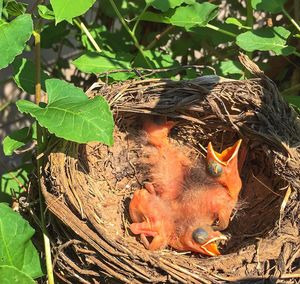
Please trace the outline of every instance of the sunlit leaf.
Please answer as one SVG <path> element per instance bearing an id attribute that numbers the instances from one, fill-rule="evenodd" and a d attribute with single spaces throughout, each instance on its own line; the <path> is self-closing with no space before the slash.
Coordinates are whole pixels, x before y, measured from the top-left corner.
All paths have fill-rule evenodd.
<path id="1" fill-rule="evenodd" d="M 112 115 L 108 104 L 104 98 L 99 96 L 89 100 L 82 90 L 64 81 L 56 79 L 50 79 L 46 81 L 46 88 L 48 96 L 48 103 L 45 107 L 41 107 L 29 101 L 23 100 L 19 100 L 16 104 L 20 111 L 28 114 L 37 119 L 40 125 L 48 129 L 49 132 L 54 134 L 59 137 L 72 141 L 80 143 L 85 143 L 93 141 L 101 142 L 108 145 L 112 145 L 113 141 L 113 130 L 114 124 Z"/>
<path id="2" fill-rule="evenodd" d="M 76 2 L 73 1 L 75 0 L 50 0 L 55 16 L 55 20 L 57 24 L 58 23 L 64 20 L 65 20 L 71 23 L 73 18 L 81 15 L 85 13 L 95 2 L 95 0 L 76 0 Z"/>
<path id="3" fill-rule="evenodd" d="M 3 142 L 2 140 L 4 154 L 7 156 L 12 155 L 15 150 L 23 146 L 27 143 L 32 139 L 32 132 L 30 128 L 29 127 L 26 127 L 22 128 L 13 132 L 4 138 Z"/>
<path id="4" fill-rule="evenodd" d="M 131 65 L 129 61 L 125 61 L 115 55 L 111 53 L 107 52 L 95 53 L 89 52 L 79 57 L 79 58 L 73 61 L 74 64 L 80 71 L 88 73 L 100 73 L 118 69 L 130 69 Z"/>
<path id="5" fill-rule="evenodd" d="M 179 63 L 175 60 L 168 54 L 165 54 L 161 52 L 146 50 L 148 51 L 144 51 L 144 54 L 152 66 L 152 68 L 163 68 L 174 67 L 179 66 Z M 140 67 L 149 68 L 149 67 L 146 62 L 142 55 L 139 53 L 135 59 L 134 64 L 135 67 Z"/>
<path id="6" fill-rule="evenodd" d="M 232 17 L 230 17 L 226 19 L 225 22 L 225 23 L 234 25 L 240 28 L 248 29 L 252 29 L 250 27 L 246 26 L 246 25 L 245 21 L 243 21 L 239 19 Z"/>
<path id="7" fill-rule="evenodd" d="M 35 232 L 30 226 L 27 221 L 22 218 L 18 213 L 14 212 L 11 208 L 1 202 L 0 205 L 0 267 L 7 266 L 12 267 L 32 278 L 36 278 L 42 276 L 43 274 L 41 270 L 39 257 L 37 251 L 31 241 L 31 238 Z M 0 279 L 3 277 L 0 269 Z M 1 281 L 1 283 L 11 283 L 9 282 Z"/>
<path id="8" fill-rule="evenodd" d="M 15 56 L 19 55 L 23 50 L 27 41 L 28 41 L 32 33 L 33 27 L 33 23 L 30 14 L 26 14 L 19 16 L 15 19 L 9 23 L 5 23 L 0 26 L 0 48 L 1 52 L 0 59 L 0 69 L 7 66 L 14 60 Z"/>
<path id="9" fill-rule="evenodd" d="M 54 12 L 49 8 L 49 5 L 45 6 L 47 5 L 38 5 L 38 12 L 41 18 L 48 20 L 54 20 L 55 18 Z"/>
<path id="10" fill-rule="evenodd" d="M 12 266 L 3 265 L 1 266 L 0 267 L 0 283 L 19 284 L 19 283 L 26 284 L 35 284 L 36 282 L 29 276 L 25 273 Z"/>
<path id="11" fill-rule="evenodd" d="M 28 176 L 30 172 L 31 172 L 33 168 L 33 164 L 27 164 L 21 166 L 17 169 L 0 174 L 0 202 L 5 202 L 10 204 L 12 201 L 12 197 L 14 197 L 18 198 L 20 193 L 24 192 L 24 188 L 28 188 L 28 183 L 29 181 Z"/>
<path id="12" fill-rule="evenodd" d="M 271 51 L 278 55 L 282 55 L 286 56 L 292 54 L 295 50 L 295 48 L 287 45 L 287 40 L 290 35 L 290 31 L 282 27 L 274 27 L 272 28 L 262 28 L 258 30 L 248 31 L 237 36 L 236 41 L 237 45 L 246 51 L 252 52 L 256 50 L 265 51 Z"/>
<path id="13" fill-rule="evenodd" d="M 183 7 L 179 7 L 175 10 L 174 14 L 170 15 L 169 18 L 171 24 L 182 27 L 189 28 L 196 26 L 204 26 L 210 21 L 216 17 L 218 12 L 218 6 L 215 5 L 208 2 L 203 2 L 205 3 L 196 3 L 193 5 Z"/>
<path id="14" fill-rule="evenodd" d="M 240 79 L 241 77 L 244 73 L 242 64 L 240 62 L 229 60 L 224 60 L 226 61 L 221 61 L 216 67 L 218 74 L 219 72 L 221 76 L 228 77 L 234 79 Z"/>

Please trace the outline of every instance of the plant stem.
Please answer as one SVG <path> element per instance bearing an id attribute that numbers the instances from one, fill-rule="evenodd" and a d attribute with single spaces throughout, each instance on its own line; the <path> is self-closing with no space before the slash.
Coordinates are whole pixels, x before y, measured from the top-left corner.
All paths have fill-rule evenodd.
<path id="1" fill-rule="evenodd" d="M 141 18 L 148 8 L 149 6 L 149 4 L 146 4 L 146 5 L 138 17 L 136 21 L 132 30 L 133 34 L 135 34 L 136 30 L 137 27 L 139 23 Z"/>
<path id="2" fill-rule="evenodd" d="M 171 26 L 167 27 L 164 31 L 163 30 L 160 34 L 156 35 L 154 39 L 146 46 L 146 50 L 148 50 L 152 49 L 159 40 L 168 33 L 175 28 L 173 27 L 175 26 Z"/>
<path id="3" fill-rule="evenodd" d="M 0 105 L 0 112 L 7 108 L 10 104 L 12 102 L 5 102 L 4 104 Z"/>
<path id="4" fill-rule="evenodd" d="M 41 56 L 40 37 L 40 27 L 36 27 L 36 29 L 37 30 L 33 31 L 35 48 L 35 92 L 35 103 L 38 104 L 41 102 L 41 59 L 40 61 Z M 39 24 L 35 25 L 38 26 Z"/>
<path id="5" fill-rule="evenodd" d="M 123 18 L 116 5 L 114 1 L 115 0 L 109 0 L 110 3 L 112 7 L 120 21 L 123 26 L 129 34 L 131 37 L 136 47 L 141 54 L 149 68 L 153 68 L 153 67 L 146 56 L 145 56 L 144 52 L 137 39 L 135 35 L 131 29 L 129 27 Z"/>
<path id="6" fill-rule="evenodd" d="M 297 84 L 293 86 L 288 89 L 286 89 L 280 93 L 284 96 L 292 95 L 298 93 L 300 89 L 300 84 Z"/>
<path id="7" fill-rule="evenodd" d="M 251 3 L 251 0 L 246 0 L 246 4 L 247 18 L 246 20 L 247 26 L 251 28 L 252 29 L 253 29 L 253 25 L 254 21 L 253 16 L 253 11 Z M 246 52 L 246 54 L 249 58 L 251 61 L 252 57 L 252 52 Z"/>
<path id="8" fill-rule="evenodd" d="M 80 19 L 74 18 L 73 20 L 76 25 L 85 33 L 92 44 L 96 50 L 97 52 L 101 52 L 101 50 L 99 46 L 85 25 Z"/>
<path id="9" fill-rule="evenodd" d="M 43 235 L 45 253 L 48 282 L 50 284 L 54 284 L 53 266 L 52 265 L 51 252 L 50 241 L 46 230 L 44 216 L 44 211 L 43 200 L 41 190 L 41 163 L 40 159 L 37 159 L 37 172 L 39 192 L 39 202 L 41 214 L 41 223 Z M 36 85 L 35 86 L 35 103 L 38 104 L 41 102 L 41 44 L 40 46 L 41 39 L 40 35 L 41 29 L 41 23 L 40 18 L 36 24 L 35 30 L 33 33 L 34 37 L 35 53 Z M 43 136 L 41 126 L 36 121 L 37 127 L 37 156 L 39 156 L 42 151 Z"/>
<path id="10" fill-rule="evenodd" d="M 237 35 L 233 33 L 226 30 L 220 28 L 211 24 L 206 24 L 206 27 L 219 32 L 232 37 L 236 37 Z"/>
<path id="11" fill-rule="evenodd" d="M 299 33 L 300 31 L 300 27 L 297 22 L 293 19 L 285 9 L 286 8 L 282 7 L 283 14 L 285 15 L 296 28 L 298 31 Z"/>
<path id="12" fill-rule="evenodd" d="M 293 54 L 299 57 L 300 57 L 300 52 L 294 51 Z"/>

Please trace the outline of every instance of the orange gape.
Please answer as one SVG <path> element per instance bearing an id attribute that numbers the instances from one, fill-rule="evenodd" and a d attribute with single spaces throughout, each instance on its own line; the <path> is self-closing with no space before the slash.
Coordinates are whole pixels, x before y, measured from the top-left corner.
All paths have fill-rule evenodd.
<path id="1" fill-rule="evenodd" d="M 145 185 L 145 189 L 136 191 L 130 203 L 129 210 L 133 222 L 130 227 L 131 231 L 135 234 L 139 234 L 145 247 L 151 250 L 163 249 L 168 245 L 178 250 L 184 251 L 188 250 L 212 256 L 220 254 L 216 244 L 217 241 L 227 239 L 219 232 L 228 226 L 232 211 L 236 204 L 242 184 L 238 171 L 237 160 L 237 154 L 241 143 L 241 139 L 220 154 L 213 150 L 211 143 L 208 144 L 206 165 L 201 161 L 192 161 L 184 152 L 188 151 L 184 148 L 176 147 L 170 143 L 168 136 L 169 132 L 176 123 L 169 121 L 159 125 L 148 120 L 144 125 L 144 129 L 147 133 L 148 145 L 145 150 L 149 156 L 145 162 L 149 165 L 152 182 Z M 217 226 L 212 225 L 217 222 Z M 150 242 L 149 237 L 153 238 Z"/>

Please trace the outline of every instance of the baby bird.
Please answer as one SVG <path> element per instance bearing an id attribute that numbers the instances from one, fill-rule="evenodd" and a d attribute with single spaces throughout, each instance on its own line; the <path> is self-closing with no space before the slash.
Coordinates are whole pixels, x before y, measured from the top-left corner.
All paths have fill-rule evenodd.
<path id="1" fill-rule="evenodd" d="M 144 124 L 144 129 L 147 136 L 148 145 L 144 149 L 148 157 L 144 160 L 145 164 L 149 165 L 150 176 L 152 180 L 152 184 L 148 184 L 148 190 L 150 191 L 154 190 L 162 199 L 175 199 L 182 192 L 182 185 L 188 168 L 192 163 L 188 156 L 184 153 L 182 148 L 180 149 L 171 144 L 168 138 L 169 132 L 174 126 L 176 122 L 170 121 L 160 124 L 153 123 L 152 121 L 146 121 Z"/>
<path id="2" fill-rule="evenodd" d="M 180 251 L 192 251 L 201 253 L 206 255 L 213 256 L 219 255 L 220 253 L 215 242 L 228 239 L 218 231 L 214 231 L 209 224 L 210 220 L 204 215 L 198 215 L 192 210 L 187 210 L 186 204 L 172 200 L 163 200 L 154 193 L 149 193 L 147 189 L 142 189 L 135 192 L 129 208 L 131 217 L 134 222 L 130 227 L 131 231 L 135 234 L 139 234 L 142 242 L 147 249 L 154 250 L 164 249 L 168 245 Z M 149 237 L 153 238 L 150 243 L 148 239 Z M 184 216 L 184 213 L 189 214 Z"/>
<path id="3" fill-rule="evenodd" d="M 131 218 L 134 223 L 129 227 L 134 234 L 140 234 L 145 247 L 151 250 L 162 249 L 168 245 L 178 250 L 188 250 L 212 256 L 220 254 L 216 244 L 217 241 L 227 239 L 219 231 L 225 229 L 228 225 L 232 211 L 236 204 L 241 185 L 237 164 L 237 154 L 242 140 L 237 141 L 233 146 L 228 148 L 221 153 L 214 152 L 210 142 L 207 151 L 207 165 L 201 161 L 192 161 L 185 152 L 189 152 L 184 148 L 180 148 L 171 144 L 168 138 L 168 134 L 175 123 L 170 121 L 161 124 L 157 124 L 151 121 L 146 121 L 144 126 L 149 144 L 146 149 L 148 157 L 145 161 L 150 167 L 150 175 L 152 182 L 145 185 L 145 188 L 135 192 L 129 208 Z M 154 238 L 149 243 L 149 237 Z M 213 226 L 217 221 L 217 227 Z"/>

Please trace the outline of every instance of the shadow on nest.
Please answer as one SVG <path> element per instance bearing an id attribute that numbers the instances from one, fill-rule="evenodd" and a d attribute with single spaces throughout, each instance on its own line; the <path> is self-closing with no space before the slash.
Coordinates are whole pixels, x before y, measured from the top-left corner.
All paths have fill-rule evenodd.
<path id="1" fill-rule="evenodd" d="M 275 85 L 251 62 L 241 55 L 241 62 L 258 78 L 242 81 L 228 80 L 215 76 L 207 76 L 187 81 L 173 81 L 166 79 L 135 80 L 109 85 L 96 85 L 88 91 L 88 97 L 103 95 L 110 104 L 115 117 L 114 146 L 110 148 L 97 143 L 82 145 L 55 139 L 55 147 L 50 149 L 43 176 L 43 192 L 48 210 L 53 214 L 49 229 L 53 252 L 55 273 L 60 283 L 98 283 L 102 281 L 132 283 L 222 283 L 226 281 L 259 281 L 270 278 L 288 280 L 299 276 L 299 262 L 300 250 L 299 233 L 300 149 L 300 125 L 298 116 L 282 99 Z M 221 256 L 210 258 L 191 253 L 180 253 L 170 249 L 156 252 L 147 251 L 129 230 L 130 221 L 128 207 L 133 192 L 142 187 L 144 180 L 143 168 L 138 165 L 142 154 L 138 137 L 141 118 L 146 115 L 163 116 L 179 122 L 170 137 L 177 143 L 184 143 L 203 156 L 207 142 L 212 141 L 218 151 L 223 149 L 241 137 L 247 146 L 248 154 L 241 173 L 243 188 L 240 195 L 242 205 L 226 232 L 232 237 L 223 250 Z"/>

